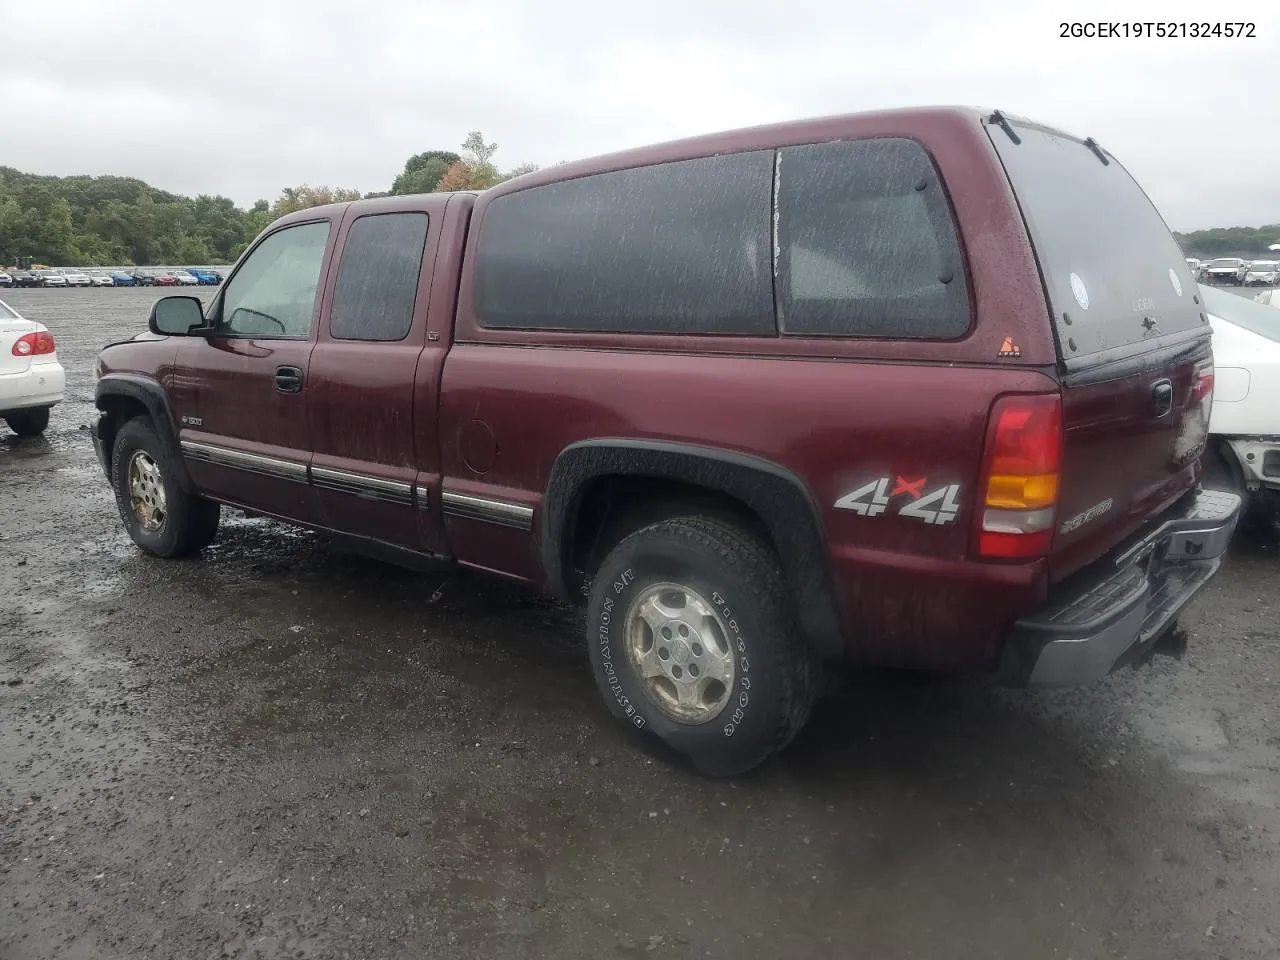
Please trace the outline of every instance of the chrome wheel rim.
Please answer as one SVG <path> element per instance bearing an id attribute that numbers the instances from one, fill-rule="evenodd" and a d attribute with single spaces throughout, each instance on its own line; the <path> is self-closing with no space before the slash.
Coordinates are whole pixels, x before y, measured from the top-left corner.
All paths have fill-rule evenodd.
<path id="1" fill-rule="evenodd" d="M 626 622 L 626 645 L 628 660 L 648 699 L 673 721 L 693 725 L 714 721 L 728 702 L 734 685 L 735 667 L 727 626 L 704 596 L 685 585 L 661 581 L 642 590 L 631 603 Z"/>
<path id="2" fill-rule="evenodd" d="M 131 508 L 141 528 L 148 532 L 156 532 L 162 528 L 167 517 L 166 500 L 162 475 L 158 464 L 146 451 L 138 450 L 130 458 L 128 470 L 128 482 Z"/>

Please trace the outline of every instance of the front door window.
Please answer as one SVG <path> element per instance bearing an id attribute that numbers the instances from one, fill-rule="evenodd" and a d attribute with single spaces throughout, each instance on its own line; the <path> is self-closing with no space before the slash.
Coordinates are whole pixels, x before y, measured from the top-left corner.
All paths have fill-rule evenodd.
<path id="1" fill-rule="evenodd" d="M 231 279 L 224 292 L 215 331 L 217 335 L 263 338 L 308 338 L 310 331 L 330 224 L 326 221 L 289 227 L 272 234 L 259 244 Z"/>

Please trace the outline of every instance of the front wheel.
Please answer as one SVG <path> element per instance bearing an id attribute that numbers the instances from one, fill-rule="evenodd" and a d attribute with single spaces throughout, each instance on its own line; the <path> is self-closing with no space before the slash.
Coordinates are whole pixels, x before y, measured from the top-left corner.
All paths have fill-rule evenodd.
<path id="1" fill-rule="evenodd" d="M 118 508 L 124 525 L 132 540 L 144 551 L 164 559 L 191 555 L 206 546 L 216 537 L 220 514 L 219 504 L 184 492 L 175 474 L 176 466 L 147 418 L 135 418 L 124 424 L 117 434 L 112 453 L 112 479 Z"/>
<path id="2" fill-rule="evenodd" d="M 588 617 L 590 658 L 595 679 L 611 712 L 632 727 L 653 733 L 709 775 L 730 776 L 747 772 L 786 746 L 806 723 L 815 699 L 817 665 L 798 635 L 790 616 L 782 573 L 773 550 L 737 526 L 703 517 L 683 517 L 648 526 L 626 537 L 607 557 L 592 582 Z"/>
<path id="3" fill-rule="evenodd" d="M 9 412 L 4 415 L 4 419 L 12 431 L 20 437 L 29 438 L 39 436 L 47 429 L 50 418 L 50 406 L 28 408 Z"/>

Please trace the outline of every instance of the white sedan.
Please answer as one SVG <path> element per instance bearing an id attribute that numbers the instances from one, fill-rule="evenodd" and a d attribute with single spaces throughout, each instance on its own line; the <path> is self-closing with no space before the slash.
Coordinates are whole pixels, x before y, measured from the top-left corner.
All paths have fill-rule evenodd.
<path id="1" fill-rule="evenodd" d="M 1201 285 L 1200 294 L 1212 328 L 1215 369 L 1209 445 L 1204 459 L 1205 483 L 1211 487 L 1233 489 L 1245 496 L 1248 504 L 1259 509 L 1280 531 L 1280 291 L 1269 290 L 1252 299 Z"/>
<path id="2" fill-rule="evenodd" d="M 90 276 L 82 271 L 69 271 L 64 274 L 67 286 L 82 287 L 87 287 L 92 285 L 92 280 Z"/>
<path id="3" fill-rule="evenodd" d="M 114 282 L 110 274 L 99 271 L 89 275 L 93 286 L 113 286 Z"/>
<path id="4" fill-rule="evenodd" d="M 14 433 L 22 437 L 35 437 L 47 428 L 51 407 L 65 398 L 65 372 L 58 360 L 54 338 L 42 324 L 27 320 L 0 300 L 0 415 Z"/>

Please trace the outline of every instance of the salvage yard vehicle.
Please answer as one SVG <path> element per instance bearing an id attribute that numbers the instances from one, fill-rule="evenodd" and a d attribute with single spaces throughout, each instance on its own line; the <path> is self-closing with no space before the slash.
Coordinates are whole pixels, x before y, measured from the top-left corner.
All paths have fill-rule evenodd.
<path id="1" fill-rule="evenodd" d="M 0 416 L 14 433 L 22 437 L 36 437 L 47 428 L 51 408 L 65 397 L 65 372 L 58 359 L 55 340 L 44 325 L 26 319 L 4 301 L 0 301 Z"/>
<path id="2" fill-rule="evenodd" d="M 942 671 L 988 671 L 1009 686 L 1066 686 L 1097 680 L 1158 650 L 1183 608 L 1216 572 L 1235 525 L 1241 498 L 1198 486 L 1213 389 L 1211 335 L 1190 270 L 1163 220 L 1120 163 L 1098 144 L 1000 113 L 926 107 L 798 122 L 689 139 L 549 168 L 483 191 L 378 198 L 299 211 L 276 221 L 250 246 L 206 309 L 196 297 L 168 296 L 154 304 L 146 334 L 104 348 L 96 362 L 94 443 L 130 538 L 160 558 L 193 554 L 215 538 L 222 503 L 326 532 L 361 549 L 411 566 L 446 561 L 526 583 L 587 606 L 586 651 L 606 706 L 624 724 L 659 737 L 711 775 L 746 772 L 786 746 L 806 722 L 825 666 L 849 662 Z"/>
<path id="3" fill-rule="evenodd" d="M 70 287 L 87 287 L 92 286 L 93 282 L 90 275 L 81 271 L 75 270 L 71 270 L 64 273 L 66 285 Z"/>
<path id="4" fill-rule="evenodd" d="M 1200 282 L 1207 284 L 1241 285 L 1244 281 L 1248 266 L 1247 262 L 1239 258 L 1219 258 L 1205 262 L 1201 269 Z"/>
<path id="5" fill-rule="evenodd" d="M 1209 443 L 1205 455 L 1205 486 L 1233 491 L 1244 497 L 1245 509 L 1280 532 L 1280 308 L 1280 297 L 1269 296 L 1270 303 L 1257 302 L 1214 289 L 1202 288 L 1201 295 L 1214 333 L 1215 379 Z"/>
<path id="6" fill-rule="evenodd" d="M 1250 263 L 1247 269 L 1243 282 L 1245 286 L 1257 285 L 1272 286 L 1280 284 L 1280 261 L 1257 260 Z"/>
<path id="7" fill-rule="evenodd" d="M 44 270 L 39 272 L 40 282 L 40 286 L 47 287 L 59 287 L 64 288 L 68 286 L 68 281 L 66 276 L 58 272 L 51 270 Z"/>
<path id="8" fill-rule="evenodd" d="M 122 271 L 116 271 L 111 274 L 112 286 L 133 286 L 138 285 L 135 275 Z"/>

